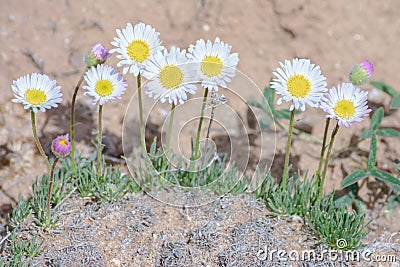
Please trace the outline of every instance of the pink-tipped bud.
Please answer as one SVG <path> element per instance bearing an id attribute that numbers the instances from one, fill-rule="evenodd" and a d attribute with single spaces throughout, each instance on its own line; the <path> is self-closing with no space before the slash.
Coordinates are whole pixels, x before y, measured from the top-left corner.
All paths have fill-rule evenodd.
<path id="1" fill-rule="evenodd" d="M 91 68 L 92 66 L 96 66 L 105 62 L 110 55 L 109 52 L 102 44 L 98 43 L 96 43 L 86 55 L 85 57 L 85 61 L 88 68 Z"/>
<path id="2" fill-rule="evenodd" d="M 350 73 L 350 80 L 353 84 L 358 86 L 367 83 L 370 79 L 373 73 L 374 69 L 372 64 L 368 61 L 364 61 L 359 64 L 355 65 Z"/>
<path id="3" fill-rule="evenodd" d="M 53 153 L 57 158 L 61 158 L 66 157 L 68 156 L 71 150 L 71 143 L 69 139 L 69 134 L 65 134 L 67 135 L 61 135 L 54 139 L 51 146 L 51 149 Z"/>

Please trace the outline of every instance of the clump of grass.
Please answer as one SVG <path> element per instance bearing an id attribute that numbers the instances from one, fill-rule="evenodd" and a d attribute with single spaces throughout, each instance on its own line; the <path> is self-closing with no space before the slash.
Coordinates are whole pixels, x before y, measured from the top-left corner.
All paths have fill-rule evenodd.
<path id="1" fill-rule="evenodd" d="M 121 172 L 119 167 L 115 168 L 111 166 L 107 167 L 104 161 L 101 167 L 104 171 L 101 176 L 96 173 L 97 166 L 94 161 L 89 161 L 81 168 L 77 169 L 77 177 L 74 183 L 80 196 L 83 197 L 91 197 L 102 202 L 111 202 L 116 201 L 124 197 L 127 192 L 138 192 L 139 188 L 138 187 L 127 174 Z"/>
<path id="2" fill-rule="evenodd" d="M 9 218 L 10 221 L 10 225 L 14 228 L 18 227 L 31 213 L 31 205 L 29 201 L 28 200 L 24 200 L 23 196 L 19 194 L 17 204 L 13 209 Z"/>
<path id="3" fill-rule="evenodd" d="M 35 219 L 36 224 L 40 227 L 48 230 L 56 227 L 58 219 L 56 214 L 48 212 L 48 204 L 49 202 L 51 206 L 55 206 L 59 203 L 71 192 L 72 188 L 72 177 L 70 169 L 68 164 L 62 164 L 62 168 L 56 168 L 54 171 L 53 180 L 53 184 L 51 192 L 48 191 L 50 180 L 50 175 L 43 175 L 40 179 L 36 178 L 36 179 L 32 186 L 33 195 L 30 201 L 32 210 L 36 218 Z M 48 196 L 51 197 L 48 203 Z"/>
<path id="4" fill-rule="evenodd" d="M 157 148 L 155 139 L 149 150 L 148 154 L 142 154 L 134 164 L 130 164 L 134 177 L 140 178 L 139 182 L 144 191 L 156 191 L 161 188 L 172 186 L 176 186 L 184 190 L 189 190 L 194 187 L 201 187 L 205 186 L 215 194 L 222 195 L 227 193 L 238 194 L 246 192 L 249 186 L 248 181 L 248 177 L 241 172 L 232 162 L 228 163 L 225 157 L 223 158 L 215 157 L 208 166 L 198 167 L 199 170 L 190 170 L 191 165 L 187 165 L 182 161 L 178 161 L 177 167 L 173 167 L 170 162 L 175 162 L 176 156 L 170 151 L 168 160 L 162 147 Z M 214 154 L 205 155 L 210 159 Z M 208 159 L 202 162 L 210 162 Z"/>
<path id="5" fill-rule="evenodd" d="M 39 241 L 37 236 L 35 235 L 29 240 L 24 240 L 20 238 L 16 230 L 13 230 L 9 238 L 9 248 L 8 246 L 9 255 L 5 257 L 0 258 L 0 266 L 9 267 L 28 267 L 32 266 L 32 260 L 43 252 L 41 248 L 43 241 Z"/>
<path id="6" fill-rule="evenodd" d="M 362 247 L 361 241 L 367 233 L 365 229 L 369 222 L 365 224 L 365 215 L 356 211 L 350 212 L 345 207 L 339 206 L 335 203 L 333 193 L 318 201 L 310 208 L 309 213 L 306 217 L 307 223 L 318 237 L 320 238 L 321 242 L 329 245 L 332 249 L 353 250 Z"/>
<path id="7" fill-rule="evenodd" d="M 295 215 L 303 217 L 314 233 L 320 238 L 321 242 L 327 244 L 330 248 L 348 250 L 362 248 L 361 240 L 367 234 L 364 230 L 367 225 L 364 221 L 365 219 L 365 214 L 355 211 L 350 213 L 347 208 L 334 201 L 334 192 L 322 198 L 318 196 L 319 192 L 315 190 L 317 181 L 314 175 L 309 180 L 306 174 L 304 178 L 300 178 L 300 172 L 294 177 L 288 178 L 286 188 L 269 174 L 268 174 L 257 192 L 256 196 L 263 199 L 268 207 L 274 214 L 281 215 Z"/>
<path id="8" fill-rule="evenodd" d="M 0 258 L 0 266 L 10 267 L 15 266 L 31 266 L 31 260 L 42 253 L 41 244 L 35 235 L 31 240 L 21 240 L 18 230 L 20 226 L 31 214 L 34 216 L 33 220 L 36 226 L 44 230 L 50 230 L 58 227 L 59 215 L 56 211 L 58 206 L 76 190 L 81 197 L 90 197 L 102 203 L 117 201 L 124 197 L 129 192 L 137 192 L 141 190 L 136 183 L 126 174 L 121 172 L 119 167 L 107 166 L 104 162 L 102 167 L 104 171 L 100 177 L 97 173 L 97 168 L 95 160 L 78 158 L 77 161 L 79 168 L 75 169 L 77 176 L 72 176 L 71 167 L 71 161 L 68 159 L 61 159 L 63 163 L 60 168 L 55 168 L 53 179 L 54 184 L 52 188 L 50 202 L 54 210 L 50 213 L 47 212 L 47 202 L 49 179 L 49 175 L 45 174 L 39 180 L 38 177 L 32 185 L 33 195 L 26 200 L 20 195 L 18 201 L 11 214 L 10 219 L 10 225 L 15 229 L 9 233 L 7 241 L 9 246 L 6 248 L 9 256 Z"/>
<path id="9" fill-rule="evenodd" d="M 267 206 L 271 211 L 279 215 L 291 215 L 306 216 L 311 208 L 316 202 L 318 195 L 315 189 L 316 180 L 314 175 L 311 179 L 307 179 L 307 174 L 302 180 L 299 173 L 294 177 L 289 177 L 286 188 L 269 174 L 268 173 L 258 192 L 258 196 L 264 199 Z"/>

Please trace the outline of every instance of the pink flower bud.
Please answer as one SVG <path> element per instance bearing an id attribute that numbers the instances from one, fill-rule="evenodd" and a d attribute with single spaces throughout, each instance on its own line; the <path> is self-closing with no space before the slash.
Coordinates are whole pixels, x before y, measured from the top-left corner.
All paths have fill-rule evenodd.
<path id="1" fill-rule="evenodd" d="M 359 64 L 354 66 L 350 74 L 350 81 L 355 85 L 362 85 L 368 82 L 370 79 L 373 73 L 374 69 L 372 64 L 368 61 L 364 61 Z"/>
<path id="2" fill-rule="evenodd" d="M 54 139 L 51 146 L 51 149 L 54 155 L 58 158 L 62 158 L 68 156 L 71 150 L 71 143 L 69 139 L 69 134 L 65 134 L 67 135 L 61 135 Z"/>
<path id="3" fill-rule="evenodd" d="M 88 68 L 93 67 L 91 66 L 96 66 L 105 62 L 108 57 L 110 56 L 109 52 L 102 44 L 98 43 L 96 43 L 86 55 L 85 57 L 85 61 Z"/>

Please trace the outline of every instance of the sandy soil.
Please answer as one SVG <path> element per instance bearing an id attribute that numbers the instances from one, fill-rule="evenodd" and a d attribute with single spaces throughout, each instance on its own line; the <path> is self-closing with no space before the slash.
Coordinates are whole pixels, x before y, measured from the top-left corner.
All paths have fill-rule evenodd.
<path id="1" fill-rule="evenodd" d="M 72 95 L 73 89 L 84 67 L 82 57 L 94 43 L 100 42 L 111 48 L 110 42 L 115 35 L 115 29 L 124 27 L 128 21 L 134 24 L 141 21 L 152 25 L 161 33 L 160 37 L 165 47 L 178 46 L 184 49 L 200 38 L 213 39 L 218 36 L 233 46 L 233 51 L 238 52 L 240 59 L 238 69 L 250 78 L 260 90 L 268 83 L 273 69 L 278 66 L 278 62 L 295 57 L 305 57 L 320 65 L 330 87 L 346 80 L 350 69 L 355 64 L 366 59 L 370 60 L 375 66 L 374 80 L 384 81 L 395 86 L 400 83 L 400 77 L 397 73 L 400 60 L 400 53 L 395 53 L 399 46 L 400 21 L 397 11 L 400 7 L 398 0 L 368 1 L 361 0 L 353 1 L 281 1 L 275 0 L 217 1 L 155 1 L 95 1 L 46 0 L 28 1 L 17 0 L 13 1 L 0 0 L 0 60 L 3 64 L 0 70 L 0 82 L 3 92 L 0 96 L 0 155 L 5 155 L 0 165 L 0 184 L 4 190 L 0 192 L 0 204 L 9 204 L 20 193 L 27 195 L 31 193 L 30 183 L 37 175 L 41 175 L 45 167 L 34 148 L 28 114 L 20 105 L 9 103 L 12 96 L 10 85 L 14 79 L 31 72 L 46 72 L 61 85 L 64 96 L 63 104 L 67 105 Z M 118 149 L 125 110 L 135 90 L 135 78 L 126 76 L 130 88 L 120 102 L 107 106 L 104 118 L 105 129 L 112 135 L 110 149 Z M 338 188 L 346 172 L 351 172 L 366 162 L 359 151 L 352 151 L 346 158 L 336 158 L 330 169 L 326 189 Z M 298 156 L 298 166 L 302 171 L 315 170 L 319 146 L 303 136 L 298 136 L 294 138 L 293 155 Z M 393 160 L 400 157 L 400 146 L 397 140 L 378 138 L 378 167 L 394 172 Z M 310 125 L 315 136 L 321 139 L 324 125 L 323 115 L 313 109 L 298 116 L 301 122 Z M 44 137 L 47 141 L 68 127 L 68 118 L 57 113 L 43 129 Z M 347 147 L 351 136 L 368 126 L 368 120 L 349 129 L 341 130 L 335 143 L 338 150 Z M 400 210 L 398 209 L 382 220 L 383 227 L 393 232 L 399 231 Z M 81 127 L 82 141 L 79 147 L 85 155 L 94 150 L 89 144 L 91 129 Z M 368 86 L 364 86 L 370 93 L 370 99 L 388 108 L 389 98 Z M 397 111 L 384 118 L 382 126 L 399 127 L 400 112 Z M 239 95 L 245 99 L 253 99 L 253 92 L 238 84 L 236 88 Z M 81 92 L 78 97 L 88 113 L 95 110 Z M 282 130 L 277 135 L 277 150 L 282 151 L 286 137 Z M 47 114 L 38 114 L 39 130 L 45 123 Z M 378 206 L 374 217 L 381 218 L 383 214 Z M 359 146 L 368 152 L 368 142 L 362 142 Z M 108 63 L 115 66 L 117 60 L 113 56 Z M 244 117 L 246 110 L 238 110 Z"/>

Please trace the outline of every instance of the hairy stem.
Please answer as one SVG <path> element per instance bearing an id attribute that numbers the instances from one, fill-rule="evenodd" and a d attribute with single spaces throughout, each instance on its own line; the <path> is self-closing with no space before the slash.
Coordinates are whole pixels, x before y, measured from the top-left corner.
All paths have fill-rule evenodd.
<path id="1" fill-rule="evenodd" d="M 320 178 L 320 173 L 322 166 L 322 164 L 326 147 L 326 142 L 328 130 L 329 128 L 330 118 L 327 118 L 326 121 L 324 133 L 323 141 L 322 143 L 320 156 L 318 168 L 316 173 L 318 178 L 319 180 Z"/>
<path id="2" fill-rule="evenodd" d="M 329 145 L 327 154 L 324 167 L 323 172 L 321 179 L 321 183 L 319 189 L 318 199 L 321 199 L 322 195 L 324 182 L 326 175 L 327 170 L 332 149 L 335 137 L 339 129 L 339 127 L 338 122 L 331 135 L 330 143 Z"/>
<path id="3" fill-rule="evenodd" d="M 98 134 L 97 138 L 98 143 L 97 148 L 97 167 L 98 177 L 101 177 L 102 173 L 101 164 L 102 166 L 102 115 L 103 105 L 99 105 L 98 124 Z"/>
<path id="4" fill-rule="evenodd" d="M 55 167 L 59 159 L 57 158 L 56 157 L 51 168 L 49 184 L 48 190 L 47 203 L 47 219 L 50 220 L 50 214 L 51 196 L 53 184 L 54 177 L 54 173 Z"/>
<path id="5" fill-rule="evenodd" d="M 70 127 L 71 147 L 71 162 L 72 174 L 74 177 L 76 168 L 75 165 L 75 106 L 77 94 L 80 87 L 84 79 L 84 75 L 88 69 L 87 67 L 86 67 L 79 79 L 74 91 L 71 103 L 70 120 Z"/>
<path id="6" fill-rule="evenodd" d="M 47 156 L 44 151 L 40 142 L 38 138 L 36 126 L 35 112 L 32 109 L 31 112 L 31 117 L 32 129 L 34 137 L 35 142 L 38 149 L 45 162 L 47 166 L 48 171 L 49 175 L 51 171 L 51 166 Z"/>
<path id="7" fill-rule="evenodd" d="M 201 111 L 200 119 L 197 131 L 195 146 L 194 156 L 193 159 L 196 160 L 198 159 L 199 155 L 201 131 L 202 125 L 204 118 L 204 114 L 207 100 L 208 92 L 208 88 L 206 88 L 204 93 L 202 106 Z"/>
<path id="8" fill-rule="evenodd" d="M 137 77 L 138 98 L 139 110 L 139 121 L 140 131 L 140 135 L 142 150 L 145 154 L 146 150 L 145 133 L 145 131 L 143 117 L 143 111 L 142 94 L 141 81 L 141 77 L 140 72 Z"/>
<path id="9" fill-rule="evenodd" d="M 284 167 L 282 181 L 282 185 L 284 190 L 286 189 L 289 172 L 289 167 L 290 149 L 292 137 L 293 128 L 294 120 L 294 109 L 293 109 L 290 114 L 290 122 L 289 126 L 287 142 L 285 156 Z"/>

